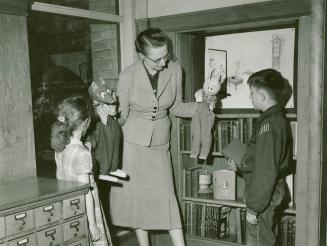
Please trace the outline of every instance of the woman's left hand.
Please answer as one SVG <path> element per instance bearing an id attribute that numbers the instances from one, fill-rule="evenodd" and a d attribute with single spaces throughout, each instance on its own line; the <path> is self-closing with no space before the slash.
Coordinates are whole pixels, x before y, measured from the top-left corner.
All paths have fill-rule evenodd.
<path id="1" fill-rule="evenodd" d="M 111 104 L 109 105 L 108 106 L 108 115 L 112 116 L 116 116 L 117 114 L 117 105 Z"/>

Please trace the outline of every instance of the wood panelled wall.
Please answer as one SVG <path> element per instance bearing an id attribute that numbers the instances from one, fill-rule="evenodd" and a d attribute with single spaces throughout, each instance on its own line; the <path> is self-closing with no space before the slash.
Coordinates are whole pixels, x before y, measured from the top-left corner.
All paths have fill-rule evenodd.
<path id="1" fill-rule="evenodd" d="M 228 7 L 207 10 L 175 15 L 156 17 L 148 19 L 140 19 L 136 20 L 137 33 L 147 28 L 148 25 L 155 27 L 159 27 L 167 32 L 178 31 L 178 32 L 213 27 L 230 25 L 244 23 L 264 22 L 281 19 L 298 17 L 310 14 L 310 0 L 274 0 L 272 1 L 264 2 Z"/>
<path id="2" fill-rule="evenodd" d="M 29 62 L 26 17 L 22 16 L 0 14 L 0 113 L 0 181 L 12 180 L 23 177 L 32 176 L 36 176 L 33 124 Z"/>
<path id="3" fill-rule="evenodd" d="M 325 190 L 327 186 L 326 176 L 327 168 L 321 165 L 327 163 L 325 151 L 326 147 L 321 143 L 322 133 L 325 144 L 327 138 L 321 126 L 322 116 L 326 119 L 326 98 L 321 96 L 325 94 L 323 90 L 323 78 L 326 86 L 326 77 L 322 78 L 322 63 L 316 61 L 319 57 L 320 61 L 326 52 L 320 43 L 327 40 L 321 36 L 326 35 L 325 17 L 326 0 L 321 0 L 276 0 L 272 1 L 197 12 L 145 19 L 136 20 L 137 31 L 143 30 L 149 26 L 159 27 L 170 34 L 175 33 L 176 37 L 187 34 L 207 34 L 217 32 L 244 30 L 250 28 L 256 28 L 298 23 L 298 47 L 297 62 L 298 67 L 297 90 L 297 115 L 299 132 L 297 137 L 302 141 L 298 142 L 297 177 L 298 181 L 296 195 L 297 202 L 296 215 L 296 246 L 321 245 L 326 245 L 326 221 L 327 215 Z M 172 160 L 178 159 L 176 154 L 172 146 Z M 174 170 L 176 170 L 176 164 L 173 160 Z M 325 160 L 322 164 L 322 153 Z M 325 101 L 322 109 L 322 99 Z M 315 52 L 318 48 L 320 52 Z"/>

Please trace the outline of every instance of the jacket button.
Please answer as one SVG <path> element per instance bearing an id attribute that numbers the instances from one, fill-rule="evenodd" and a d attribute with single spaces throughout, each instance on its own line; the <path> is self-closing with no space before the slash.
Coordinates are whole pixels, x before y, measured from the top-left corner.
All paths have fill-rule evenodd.
<path id="1" fill-rule="evenodd" d="M 153 114 L 152 119 L 155 119 L 155 116 Z"/>
<path id="2" fill-rule="evenodd" d="M 153 111 L 153 113 L 156 113 L 156 111 Z"/>
<path id="3" fill-rule="evenodd" d="M 157 107 L 155 105 L 154 110 L 157 110 Z"/>

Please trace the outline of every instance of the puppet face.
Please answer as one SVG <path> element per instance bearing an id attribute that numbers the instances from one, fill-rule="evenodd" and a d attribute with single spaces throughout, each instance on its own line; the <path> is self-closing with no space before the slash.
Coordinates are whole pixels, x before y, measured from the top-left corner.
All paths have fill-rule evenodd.
<path id="1" fill-rule="evenodd" d="M 203 90 L 206 95 L 212 96 L 216 95 L 219 91 L 221 87 L 221 84 L 217 81 L 219 80 L 212 78 L 214 79 L 209 79 L 205 81 L 203 86 Z"/>
<path id="2" fill-rule="evenodd" d="M 108 116 L 116 116 L 117 114 L 117 105 L 115 104 L 107 104 L 99 102 L 95 100 L 93 100 L 93 105 L 97 114 L 100 118 L 103 124 L 106 124 Z"/>

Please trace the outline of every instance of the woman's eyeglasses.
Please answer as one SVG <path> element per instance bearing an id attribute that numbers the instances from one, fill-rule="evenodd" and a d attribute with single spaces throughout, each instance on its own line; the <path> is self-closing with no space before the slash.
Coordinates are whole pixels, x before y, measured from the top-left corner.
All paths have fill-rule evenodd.
<path id="1" fill-rule="evenodd" d="M 153 63 L 158 64 L 162 61 L 166 62 L 169 58 L 169 54 L 166 54 L 166 55 L 160 58 L 155 60 L 145 55 L 144 56 L 153 62 Z"/>

